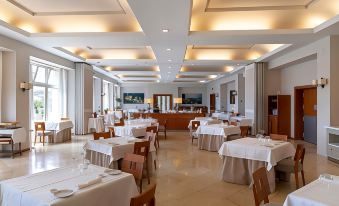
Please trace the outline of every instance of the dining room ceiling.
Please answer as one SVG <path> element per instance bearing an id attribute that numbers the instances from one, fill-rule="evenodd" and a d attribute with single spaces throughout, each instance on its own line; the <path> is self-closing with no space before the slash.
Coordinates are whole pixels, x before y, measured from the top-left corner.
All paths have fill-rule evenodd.
<path id="1" fill-rule="evenodd" d="M 36 0 L 1 0 L 0 5 L 0 34 L 19 40 L 75 62 L 85 62 L 93 65 L 101 71 L 122 83 L 148 82 L 161 83 L 175 82 L 177 84 L 207 83 L 223 76 L 232 74 L 250 63 L 264 61 L 297 48 L 327 35 L 339 35 L 339 0 L 185 0 L 80 0 L 60 0 L 56 1 Z"/>

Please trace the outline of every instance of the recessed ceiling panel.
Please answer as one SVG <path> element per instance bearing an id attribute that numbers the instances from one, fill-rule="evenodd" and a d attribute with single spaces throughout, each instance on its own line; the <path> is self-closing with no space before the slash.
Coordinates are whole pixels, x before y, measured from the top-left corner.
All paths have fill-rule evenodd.
<path id="1" fill-rule="evenodd" d="M 96 1 L 90 0 L 59 0 L 55 1 L 39 0 L 7 0 L 12 4 L 34 15 L 69 15 L 82 13 L 83 14 L 94 14 L 95 12 L 102 13 L 100 12 L 111 13 L 124 13 L 124 11 L 120 4 L 118 0 L 94 0 Z"/>

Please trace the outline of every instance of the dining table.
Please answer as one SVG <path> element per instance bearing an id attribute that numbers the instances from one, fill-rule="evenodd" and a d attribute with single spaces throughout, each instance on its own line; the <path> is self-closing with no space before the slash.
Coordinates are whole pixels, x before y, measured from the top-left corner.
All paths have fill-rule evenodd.
<path id="1" fill-rule="evenodd" d="M 0 205 L 5 206 L 75 206 L 79 205 L 84 206 L 91 206 L 95 205 L 106 206 L 129 206 L 131 198 L 138 195 L 138 190 L 133 175 L 122 172 L 115 175 L 107 174 L 107 168 L 89 164 L 87 169 L 79 169 L 78 165 L 74 165 L 66 167 L 58 168 L 25 176 L 15 178 L 6 180 L 0 182 Z M 65 197 L 60 197 L 60 191 L 70 190 Z"/>
<path id="2" fill-rule="evenodd" d="M 239 123 L 239 126 L 250 126 L 250 128 L 253 124 L 253 119 L 251 118 L 249 118 L 245 116 L 232 116 L 231 118 L 230 116 L 230 121 L 237 122 Z"/>
<path id="3" fill-rule="evenodd" d="M 74 126 L 72 121 L 70 120 L 62 120 L 58 121 L 47 121 L 45 124 L 45 129 L 49 131 L 52 131 L 53 138 L 53 143 L 57 143 L 66 142 L 71 140 L 71 131 L 73 127 Z"/>
<path id="4" fill-rule="evenodd" d="M 289 142 L 283 141 L 270 140 L 268 141 L 257 138 L 246 137 L 231 141 L 224 142 L 218 152 L 223 160 L 223 164 L 221 172 L 221 178 L 225 181 L 231 183 L 246 185 L 252 185 L 253 181 L 252 176 L 253 172 L 262 167 L 266 167 L 267 171 L 270 188 L 271 192 L 275 191 L 275 177 L 274 166 L 276 166 L 278 162 L 286 158 L 290 158 L 294 156 L 296 150 L 293 144 Z"/>
<path id="5" fill-rule="evenodd" d="M 142 123 L 134 123 L 130 124 L 126 123 L 125 124 L 124 126 L 114 126 L 115 135 L 120 137 L 127 136 L 140 137 L 145 136 L 147 127 L 151 126 L 151 123 L 149 122 L 146 122 Z"/>
<path id="6" fill-rule="evenodd" d="M 339 189 L 339 177 L 327 174 L 322 174 L 319 178 L 303 187 L 289 194 L 284 202 L 283 206 L 335 206 L 339 205 L 339 197 L 338 193 Z"/>
<path id="7" fill-rule="evenodd" d="M 216 124 L 200 125 L 195 133 L 198 138 L 198 148 L 202 150 L 213 151 L 218 151 L 224 142 L 225 141 L 227 141 L 228 137 L 232 135 L 237 135 L 241 133 L 240 127 L 222 123 L 220 124 Z"/>
<path id="8" fill-rule="evenodd" d="M 93 129 L 94 130 L 96 131 L 94 132 L 103 132 L 105 129 L 104 123 L 104 119 L 100 117 L 96 117 L 98 118 L 89 118 L 88 123 L 88 133 L 91 133 Z"/>
<path id="9" fill-rule="evenodd" d="M 123 137 L 117 137 L 105 139 L 94 140 L 90 140 L 86 142 L 84 146 L 85 154 L 85 158 L 89 160 L 93 164 L 104 167 L 108 168 L 117 169 L 118 167 L 118 160 L 122 159 L 126 153 L 134 153 L 134 146 L 135 142 L 141 142 L 145 139 L 140 139 L 129 136 L 125 136 Z M 156 158 L 156 149 L 153 142 L 151 141 L 148 161 L 149 169 L 150 174 L 153 174 L 153 163 Z"/>
<path id="10" fill-rule="evenodd" d="M 192 127 L 192 122 L 195 121 L 199 121 L 200 123 L 200 125 L 206 125 L 215 124 L 219 124 L 223 122 L 220 120 L 215 119 L 208 117 L 197 117 L 193 120 L 190 120 L 188 127 L 190 130 Z"/>

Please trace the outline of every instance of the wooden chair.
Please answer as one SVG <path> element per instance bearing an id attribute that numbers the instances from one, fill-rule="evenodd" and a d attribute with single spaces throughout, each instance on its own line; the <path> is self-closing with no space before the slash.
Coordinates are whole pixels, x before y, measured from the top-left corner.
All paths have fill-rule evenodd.
<path id="1" fill-rule="evenodd" d="M 285 141 L 289 140 L 288 139 L 287 135 L 272 134 L 270 134 L 270 138 L 273 140 Z"/>
<path id="2" fill-rule="evenodd" d="M 116 136 L 115 133 L 114 127 L 109 127 L 109 131 L 112 138 Z"/>
<path id="3" fill-rule="evenodd" d="M 197 139 L 196 133 L 195 133 L 200 125 L 200 121 L 194 121 L 196 120 L 192 121 L 192 125 L 190 133 L 191 135 L 192 140 L 192 144 L 193 144 L 193 140 L 196 139 Z"/>
<path id="4" fill-rule="evenodd" d="M 124 172 L 129 173 L 133 175 L 137 184 L 140 188 L 140 194 L 142 191 L 142 181 L 143 167 L 145 163 L 145 157 L 141 155 L 132 154 L 126 153 L 122 161 L 121 170 Z"/>
<path id="5" fill-rule="evenodd" d="M 240 126 L 241 133 L 241 137 L 245 137 L 248 136 L 249 128 L 249 126 Z"/>
<path id="6" fill-rule="evenodd" d="M 154 144 L 157 149 L 161 146 L 159 146 L 158 131 L 158 127 L 156 126 L 150 126 L 146 128 L 146 132 L 151 132 L 156 134 Z"/>
<path id="7" fill-rule="evenodd" d="M 305 180 L 303 166 L 304 159 L 305 153 L 305 149 L 303 145 L 299 144 L 298 143 L 295 155 L 293 159 L 291 158 L 285 159 L 280 161 L 275 168 L 276 171 L 278 172 L 282 172 L 286 174 L 289 174 L 294 173 L 296 185 L 296 189 L 299 189 L 299 178 L 298 174 L 299 172 L 301 173 L 303 185 L 305 185 Z"/>
<path id="8" fill-rule="evenodd" d="M 114 123 L 114 126 L 124 126 L 125 124 L 124 125 L 124 120 L 122 117 L 119 122 Z"/>
<path id="9" fill-rule="evenodd" d="M 238 126 L 238 123 L 237 122 L 231 121 L 229 124 L 234 126 Z"/>
<path id="10" fill-rule="evenodd" d="M 135 142 L 134 147 L 134 154 L 144 156 L 146 161 L 145 162 L 146 167 L 145 168 L 148 181 L 148 184 L 150 184 L 150 179 L 148 163 L 149 154 L 150 146 L 150 141 L 146 140 L 148 141 L 139 142 Z"/>
<path id="11" fill-rule="evenodd" d="M 159 120 L 158 132 L 163 132 L 165 136 L 165 139 L 167 139 L 167 122 L 166 118 L 165 120 L 160 120 L 159 118 L 158 122 Z"/>
<path id="12" fill-rule="evenodd" d="M 155 196 L 156 184 L 153 185 L 143 193 L 135 197 L 131 198 L 130 206 L 142 206 L 146 205 L 151 206 L 155 206 Z"/>
<path id="13" fill-rule="evenodd" d="M 145 134 L 144 139 L 148 140 L 150 143 L 153 142 L 154 142 L 155 145 L 156 138 L 156 134 L 151 132 L 146 132 L 146 136 Z M 154 167 L 156 171 L 157 167 L 156 159 L 154 159 Z"/>
<path id="14" fill-rule="evenodd" d="M 34 122 L 35 126 L 35 135 L 34 146 L 36 143 L 36 139 L 39 135 L 40 139 L 40 143 L 42 138 L 43 145 L 43 147 L 45 143 L 45 139 L 46 135 L 48 137 L 52 136 L 52 140 L 53 139 L 52 132 L 50 131 L 45 130 L 45 122 Z M 52 141 L 53 143 L 53 140 Z"/>
<path id="15" fill-rule="evenodd" d="M 229 124 L 229 121 L 227 120 L 222 120 L 223 123 Z"/>
<path id="16" fill-rule="evenodd" d="M 104 139 L 111 138 L 111 133 L 109 132 L 104 132 L 98 133 L 94 132 L 93 134 L 94 140 L 97 140 L 101 138 L 99 137 L 103 137 Z"/>
<path id="17" fill-rule="evenodd" d="M 253 180 L 253 187 L 252 187 L 255 203 L 256 206 L 260 206 L 263 201 L 264 203 L 264 205 L 267 206 L 272 206 L 277 205 L 279 204 L 269 203 L 269 199 L 268 197 L 270 193 L 270 189 L 268 180 L 267 176 L 267 172 L 265 167 L 261 167 L 252 174 Z"/>

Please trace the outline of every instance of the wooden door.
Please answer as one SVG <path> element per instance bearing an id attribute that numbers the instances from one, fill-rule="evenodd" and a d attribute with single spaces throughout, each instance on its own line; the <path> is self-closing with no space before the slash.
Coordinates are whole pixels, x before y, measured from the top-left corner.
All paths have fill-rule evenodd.
<path id="1" fill-rule="evenodd" d="M 211 114 L 213 112 L 215 112 L 215 98 L 216 98 L 215 94 L 210 94 L 210 110 Z"/>
<path id="2" fill-rule="evenodd" d="M 277 98 L 278 120 L 278 129 L 277 134 L 287 135 L 289 138 L 291 135 L 291 96 L 289 95 L 278 95 Z"/>
<path id="3" fill-rule="evenodd" d="M 304 110 L 303 114 L 304 114 L 303 118 L 304 122 L 304 140 L 311 143 L 316 144 L 317 144 L 317 92 L 316 88 L 311 88 L 309 89 L 304 89 L 303 102 L 303 106 Z"/>
<path id="4" fill-rule="evenodd" d="M 172 110 L 173 108 L 173 99 L 172 94 L 154 94 L 153 97 L 153 108 L 158 107 L 160 111 Z"/>

